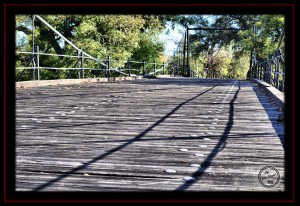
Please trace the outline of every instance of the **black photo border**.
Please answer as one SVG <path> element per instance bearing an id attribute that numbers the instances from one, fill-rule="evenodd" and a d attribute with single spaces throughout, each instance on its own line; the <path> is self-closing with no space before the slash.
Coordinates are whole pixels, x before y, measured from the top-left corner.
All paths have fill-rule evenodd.
<path id="1" fill-rule="evenodd" d="M 8 3 L 3 5 L 3 26 L 4 30 L 3 59 L 3 118 L 4 133 L 3 140 L 3 190 L 4 202 L 25 202 L 29 203 L 40 202 L 138 202 L 295 202 L 295 5 L 291 3 L 285 3 L 259 4 L 251 1 L 255 3 L 247 4 L 197 3 L 185 4 L 181 3 L 175 4 L 160 4 L 156 3 L 140 4 L 124 4 L 120 3 L 110 4 L 60 4 L 56 3 L 48 4 L 16 4 Z M 286 43 L 286 68 L 292 68 L 286 72 L 285 114 L 286 112 L 285 125 L 286 136 L 285 141 L 285 181 L 286 187 L 284 192 L 177 192 L 119 192 L 113 193 L 109 192 L 16 192 L 14 187 L 15 177 L 15 127 L 15 91 L 14 50 L 15 46 L 14 15 L 25 13 L 27 14 L 35 13 L 44 14 L 66 14 L 70 13 L 91 14 L 134 14 L 138 13 L 161 14 L 268 14 L 284 14 L 286 19 Z"/>

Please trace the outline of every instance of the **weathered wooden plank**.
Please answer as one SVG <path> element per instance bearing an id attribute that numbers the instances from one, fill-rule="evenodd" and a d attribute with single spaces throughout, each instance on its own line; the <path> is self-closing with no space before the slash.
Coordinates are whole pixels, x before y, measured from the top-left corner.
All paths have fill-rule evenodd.
<path id="1" fill-rule="evenodd" d="M 66 178 L 66 181 L 59 182 L 49 191 L 59 191 L 69 189 L 69 190 L 82 191 L 82 190 L 89 191 L 123 191 L 131 190 L 146 191 L 159 191 L 164 189 L 159 186 L 164 185 L 169 190 L 174 190 L 180 184 L 184 182 L 180 176 L 168 178 L 166 177 L 131 177 L 121 176 L 123 177 L 114 176 L 114 179 L 109 179 L 108 176 L 90 174 L 92 175 L 85 176 L 81 174 L 77 174 Z M 234 173 L 225 173 L 221 176 L 216 175 L 216 173 L 206 173 L 204 178 L 200 180 L 202 184 L 194 185 L 190 188 L 186 188 L 189 190 L 204 191 L 218 190 L 225 191 L 229 190 L 234 191 L 238 190 L 249 191 L 255 190 L 260 191 L 266 191 L 271 190 L 259 186 L 257 182 L 250 182 L 247 186 L 239 184 L 242 181 L 246 180 L 251 181 L 255 175 L 246 175 Z M 29 190 L 37 184 L 35 183 L 41 183 L 47 180 L 45 174 L 37 174 L 29 172 L 25 173 L 29 178 L 25 181 L 19 182 L 24 185 L 24 189 Z M 279 186 L 285 183 L 282 180 L 277 187 L 272 188 L 272 191 L 283 191 Z M 56 176 L 52 174 L 48 175 L 52 178 Z"/>
<path id="2" fill-rule="evenodd" d="M 271 191 L 284 190 L 284 124 L 276 122 L 276 115 L 280 114 L 265 96 L 245 81 L 222 80 L 178 78 L 154 79 L 125 82 L 60 86 L 18 89 L 16 95 L 16 173 L 16 190 L 61 191 L 153 191 L 170 190 L 225 191 L 229 190 L 256 191 Z M 258 181 L 257 176 L 261 168 L 267 165 L 275 166 L 279 171 L 281 176 L 280 184 L 272 188 L 264 188 Z M 199 180 L 188 184 L 181 178 L 193 175 L 199 176 Z M 169 168 L 177 170 L 175 174 L 163 172 Z M 190 167 L 194 163 L 200 164 L 201 168 Z M 187 149 L 186 153 L 178 150 L 182 148 Z M 203 156 L 194 156 L 200 152 Z"/>

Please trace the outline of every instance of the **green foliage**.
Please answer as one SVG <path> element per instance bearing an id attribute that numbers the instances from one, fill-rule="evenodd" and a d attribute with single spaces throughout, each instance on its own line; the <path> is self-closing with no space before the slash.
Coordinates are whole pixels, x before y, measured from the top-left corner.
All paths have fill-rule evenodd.
<path id="1" fill-rule="evenodd" d="M 225 76 L 228 78 L 242 79 L 246 79 L 246 76 L 249 69 L 249 63 L 250 59 L 249 55 L 244 54 L 244 55 L 239 56 L 235 56 L 232 60 L 232 61 L 229 66 L 227 75 Z"/>
<path id="2" fill-rule="evenodd" d="M 160 62 L 160 58 L 163 54 L 164 48 L 163 43 L 159 41 L 158 37 L 153 35 L 149 35 L 148 33 L 141 33 L 140 36 L 140 46 L 136 49 L 135 49 L 131 58 L 133 60 L 140 61 L 142 60 L 147 62 L 151 62 L 155 61 Z"/>
<path id="3" fill-rule="evenodd" d="M 126 67 L 126 60 L 131 59 L 139 61 L 159 61 L 164 49 L 162 42 L 159 42 L 157 35 L 165 26 L 161 23 L 166 19 L 162 16 L 148 15 L 41 15 L 42 18 L 61 33 L 74 44 L 85 52 L 97 58 L 105 63 L 109 55 L 111 59 L 110 67 L 115 68 L 121 68 Z M 65 54 L 77 56 L 78 52 L 71 46 L 38 20 L 35 20 L 35 26 L 34 37 L 35 45 L 38 45 L 41 52 L 56 54 Z M 31 38 L 32 29 L 31 16 L 19 15 L 16 18 L 16 32 L 26 31 L 26 38 L 21 41 L 16 51 L 32 51 L 32 36 Z M 67 68 L 73 68 L 78 59 L 76 58 L 48 56 L 40 55 L 40 66 L 48 67 Z M 66 77 L 70 71 L 45 70 L 42 74 L 42 79 L 54 79 L 60 77 Z M 86 58 L 84 64 L 84 68 L 102 68 L 103 66 L 93 60 Z M 17 55 L 16 63 L 16 67 L 21 67 L 25 65 L 30 55 L 23 55 Z M 94 76 L 95 72 L 86 70 L 84 74 Z M 80 68 L 80 61 L 76 66 Z M 100 75 L 104 75 L 104 73 L 100 71 Z"/>
<path id="4" fill-rule="evenodd" d="M 200 55 L 197 56 L 199 57 L 193 58 L 193 60 L 191 62 L 190 66 L 192 69 L 197 75 L 197 77 L 201 78 L 205 78 L 206 77 L 205 62 L 206 62 L 204 57 L 201 53 Z"/>
<path id="5" fill-rule="evenodd" d="M 223 48 L 219 49 L 214 52 L 213 51 L 207 52 L 202 52 L 199 56 L 198 58 L 199 60 L 197 65 L 201 65 L 200 66 L 201 77 L 216 78 L 226 77 L 230 66 L 231 60 L 231 48 L 229 47 L 221 47 Z M 193 65 L 190 66 L 193 67 Z"/>
<path id="6" fill-rule="evenodd" d="M 110 55 L 110 67 L 120 69 L 128 67 L 127 60 L 153 62 L 161 64 L 167 60 L 163 55 L 164 47 L 164 42 L 159 41 L 158 34 L 165 28 L 167 23 L 171 23 L 172 28 L 177 24 L 192 27 L 197 27 L 232 28 L 248 28 L 243 31 L 212 31 L 202 30 L 190 33 L 189 39 L 190 43 L 190 66 L 195 73 L 198 66 L 198 76 L 202 77 L 233 78 L 245 78 L 250 65 L 250 51 L 256 54 L 258 60 L 267 57 L 276 50 L 284 25 L 284 15 L 211 15 L 209 20 L 201 15 L 40 15 L 46 21 L 82 50 L 105 63 Z M 78 56 L 78 52 L 70 45 L 39 21 L 35 19 L 34 43 L 39 46 L 40 52 L 51 54 L 64 54 Z M 16 51 L 32 51 L 32 20 L 30 15 L 17 15 L 15 25 L 17 37 Z M 80 59 L 76 58 L 40 55 L 40 66 L 47 67 L 68 68 L 81 67 Z M 41 74 L 41 79 L 48 79 L 65 78 L 73 72 L 69 70 L 52 70 L 42 69 Z M 177 66 L 183 64 L 183 41 L 171 60 L 170 63 Z M 16 67 L 22 67 L 26 65 L 31 55 L 16 54 Z M 83 64 L 85 68 L 103 69 L 102 65 L 93 60 L 86 57 Z M 103 76 L 105 71 L 94 71 L 86 70 L 84 75 L 90 77 Z M 142 65 L 133 62 L 129 65 L 137 73 L 141 74 Z M 32 79 L 32 71 L 27 70 L 21 80 L 27 80 Z M 153 65 L 146 65 L 146 72 L 153 71 Z M 68 78 L 78 78 L 77 70 Z M 280 47 L 284 56 L 284 38 Z M 16 77 L 20 74 L 22 70 L 16 70 Z M 112 71 L 111 75 L 120 75 Z M 254 24 L 256 28 L 256 33 L 253 29 Z"/>
<path id="7" fill-rule="evenodd" d="M 247 30 L 239 31 L 211 31 L 201 30 L 196 32 L 190 36 L 190 41 L 191 59 L 196 60 L 201 56 L 205 59 L 204 68 L 208 70 L 207 75 L 209 77 L 246 78 L 246 74 L 249 69 L 250 55 L 250 51 L 253 50 L 258 60 L 266 58 L 271 54 L 274 54 L 277 48 L 284 26 L 284 15 L 215 15 L 212 22 L 209 23 L 204 21 L 204 19 L 199 19 L 201 27 L 216 28 L 248 28 Z M 280 47 L 284 55 L 284 37 Z M 228 45 L 232 45 L 232 50 L 227 50 L 225 49 Z M 256 34 L 253 29 L 253 25 L 256 25 Z M 233 58 L 230 58 L 231 54 L 233 54 Z M 214 55 L 217 51 L 218 55 Z"/>
<path id="8" fill-rule="evenodd" d="M 255 22 L 256 31 L 255 33 L 253 28 L 248 30 L 239 32 L 239 38 L 237 44 L 240 49 L 249 51 L 252 49 L 254 49 L 258 59 L 262 59 L 268 57 L 270 54 L 275 52 L 279 42 L 280 36 L 284 28 L 284 16 L 280 15 L 260 15 L 259 21 Z M 280 47 L 284 54 L 284 38 Z"/>

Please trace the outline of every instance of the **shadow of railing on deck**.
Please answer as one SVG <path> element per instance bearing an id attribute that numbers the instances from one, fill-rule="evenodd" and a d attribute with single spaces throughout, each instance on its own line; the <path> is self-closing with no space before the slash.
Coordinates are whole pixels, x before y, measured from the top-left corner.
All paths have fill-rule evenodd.
<path id="1" fill-rule="evenodd" d="M 35 192 L 39 191 L 54 184 L 55 183 L 67 177 L 72 174 L 84 169 L 90 165 L 114 153 L 122 149 L 138 140 L 144 136 L 154 128 L 164 121 L 167 118 L 173 114 L 184 105 L 204 94 L 208 92 L 218 85 L 219 84 L 217 84 L 208 89 L 201 93 L 181 103 L 177 106 L 171 111 L 153 124 L 152 126 L 148 128 L 138 135 L 133 138 L 129 140 L 125 143 L 106 152 L 107 153 L 102 154 L 95 158 L 89 161 L 82 165 L 75 168 L 70 171 L 63 174 L 58 177 L 43 184 L 39 186 L 32 190 Z"/>
<path id="2" fill-rule="evenodd" d="M 195 181 L 188 181 L 181 185 L 177 188 L 175 190 L 179 191 L 188 189 L 190 187 L 198 181 L 199 181 L 202 176 L 207 169 L 211 164 L 213 160 L 219 152 L 225 148 L 227 143 L 226 141 L 231 130 L 233 125 L 234 107 L 234 101 L 235 101 L 240 90 L 240 81 L 239 84 L 239 88 L 235 93 L 234 98 L 230 101 L 229 105 L 230 104 L 228 120 L 226 127 L 218 142 L 210 153 L 206 158 L 201 165 L 201 168 L 200 168 L 195 172 L 191 176 L 195 178 Z"/>
<path id="3" fill-rule="evenodd" d="M 262 106 L 264 110 L 268 116 L 270 123 L 271 121 L 272 126 L 274 129 L 276 134 L 278 134 L 280 140 L 282 145 L 283 145 L 283 148 L 285 148 L 285 144 L 284 139 L 285 135 L 284 126 L 280 125 L 281 124 L 285 124 L 281 122 L 277 122 L 276 118 L 277 117 L 273 115 L 278 115 L 283 113 L 275 110 L 275 106 L 267 107 L 266 104 L 271 104 L 271 102 L 267 101 L 265 101 L 263 96 L 265 96 L 267 98 L 269 97 L 263 93 L 265 92 L 262 92 L 262 94 L 260 94 L 261 90 L 259 87 L 254 86 L 253 89 L 253 90 Z M 283 129 L 283 130 L 281 129 L 282 127 Z"/>

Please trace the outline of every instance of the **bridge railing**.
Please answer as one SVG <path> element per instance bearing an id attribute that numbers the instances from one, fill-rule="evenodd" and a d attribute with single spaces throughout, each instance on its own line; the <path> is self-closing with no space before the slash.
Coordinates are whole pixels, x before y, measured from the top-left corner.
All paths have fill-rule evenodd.
<path id="1" fill-rule="evenodd" d="M 269 57 L 256 62 L 254 64 L 251 69 L 249 74 L 251 79 L 252 78 L 262 80 L 277 88 L 279 90 L 283 92 L 284 92 L 285 72 L 285 61 L 283 57 L 280 49 L 278 49 L 274 54 L 270 54 Z"/>
<path id="2" fill-rule="evenodd" d="M 16 82 L 17 80 L 18 82 L 26 71 L 32 72 L 31 80 L 38 80 L 42 79 L 42 77 L 47 78 L 44 74 L 40 74 L 42 70 L 68 70 L 69 72 L 65 75 L 65 79 L 75 75 L 79 78 L 85 78 L 86 70 L 93 71 L 102 71 L 107 72 L 107 64 L 105 61 L 101 61 L 101 65 L 99 60 L 95 63 L 94 59 L 87 56 L 85 56 L 83 52 L 79 51 L 77 56 L 75 55 L 55 54 L 39 52 L 39 47 L 35 46 L 34 52 L 16 52 L 16 55 L 20 56 L 21 55 L 25 55 L 20 59 L 24 59 L 29 55 L 30 57 L 24 67 L 16 67 L 16 70 L 23 70 L 19 73 L 17 72 Z M 50 60 L 46 57 L 54 58 L 58 58 L 57 60 L 67 61 L 65 60 L 72 61 L 67 64 L 72 66 L 61 68 L 63 67 L 53 65 L 49 65 L 46 63 Z M 99 66 L 91 68 L 84 67 L 86 62 L 88 61 L 92 61 Z M 30 80 L 28 76 L 25 80 Z M 75 69 L 78 71 L 74 74 Z M 58 59 L 62 57 L 64 59 Z"/>
<path id="3" fill-rule="evenodd" d="M 21 57 L 22 61 L 20 62 L 26 62 L 26 54 L 30 55 L 25 66 L 23 67 L 16 67 L 17 70 L 23 70 L 17 74 L 16 81 L 19 81 L 23 75 L 27 70 L 32 71 L 32 80 L 42 80 L 40 72 L 43 70 L 66 70 L 70 71 L 66 75 L 66 72 L 61 75 L 59 74 L 52 75 L 51 77 L 45 75 L 44 77 L 55 79 L 67 78 L 76 76 L 77 78 L 94 77 L 103 76 L 107 77 L 123 75 L 125 76 L 142 75 L 153 75 L 169 73 L 170 67 L 168 63 L 158 64 L 156 62 L 152 63 L 143 61 L 121 60 L 112 60 L 109 55 L 106 60 L 101 60 L 87 53 L 78 47 L 64 36 L 41 17 L 38 15 L 32 15 L 32 44 L 33 52 L 16 52 L 16 55 L 25 55 Z M 41 22 L 67 43 L 77 52 L 77 55 L 53 54 L 45 53 L 39 51 L 39 47 L 34 42 L 34 20 L 38 20 Z M 58 61 L 65 61 L 56 64 L 54 60 L 50 61 L 44 58 L 46 56 L 50 57 Z M 61 65 L 68 65 L 62 69 Z M 61 72 L 52 72 L 56 74 Z M 126 65 L 123 67 L 119 66 L 121 65 Z M 30 75 L 26 80 L 30 79 Z M 68 60 L 64 59 L 68 57 Z M 114 63 L 118 61 L 118 64 Z"/>
<path id="4" fill-rule="evenodd" d="M 101 65 L 99 62 L 95 62 L 94 67 L 85 67 L 87 61 L 94 61 L 94 59 L 87 56 L 85 56 L 83 52 L 78 52 L 78 55 L 71 55 L 51 54 L 47 53 L 39 52 L 39 48 L 37 45 L 35 48 L 35 52 L 16 52 L 17 55 L 25 55 L 29 56 L 27 63 L 24 67 L 16 67 L 17 70 L 23 70 L 16 76 L 16 81 L 20 81 L 23 74 L 27 71 L 32 72 L 31 78 L 25 80 L 42 80 L 46 78 L 45 75 L 41 74 L 41 70 L 69 70 L 60 78 L 55 79 L 68 78 L 76 78 L 80 79 L 97 77 L 128 76 L 134 76 L 138 75 L 143 76 L 170 75 L 173 73 L 172 68 L 170 63 L 164 63 L 160 64 L 156 62 L 136 61 L 128 59 L 129 60 L 112 60 L 109 55 L 106 60 L 101 60 Z M 46 65 L 48 60 L 41 61 L 41 56 L 66 58 L 73 59 L 72 66 L 68 67 L 58 67 Z M 116 63 L 122 64 L 125 66 L 119 67 L 113 66 L 115 62 Z M 44 64 L 42 63 L 47 62 Z"/>
<path id="5" fill-rule="evenodd" d="M 255 48 L 254 51 L 254 62 L 253 66 L 251 65 L 252 59 L 252 51 L 251 54 L 251 61 L 250 63 L 251 67 L 247 74 L 248 78 L 255 78 L 264 81 L 278 89 L 279 91 L 284 92 L 285 88 L 284 89 L 285 79 L 285 61 L 283 57 L 282 53 L 280 49 L 281 44 L 285 35 L 285 30 L 283 29 L 281 33 L 279 41 L 275 53 L 271 54 L 270 54 L 268 58 L 261 59 L 258 61 L 256 61 Z M 256 32 L 256 29 L 254 25 L 254 32 Z"/>

